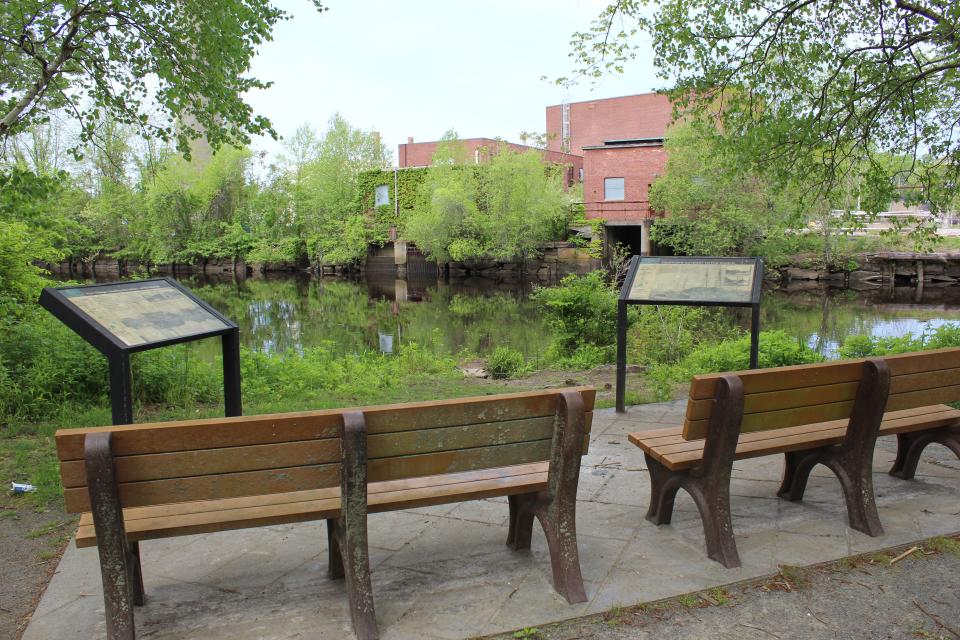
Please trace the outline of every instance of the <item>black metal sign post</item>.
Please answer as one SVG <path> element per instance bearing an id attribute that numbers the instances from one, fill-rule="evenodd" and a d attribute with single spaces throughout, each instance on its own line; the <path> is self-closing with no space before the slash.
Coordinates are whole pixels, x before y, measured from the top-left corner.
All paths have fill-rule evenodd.
<path id="1" fill-rule="evenodd" d="M 105 356 L 109 362 L 112 418 L 114 424 L 128 424 L 133 423 L 131 357 L 132 353 L 219 335 L 222 339 L 225 416 L 242 416 L 238 326 L 170 277 L 153 279 L 44 289 L 39 300 L 40 304 Z"/>
<path id="2" fill-rule="evenodd" d="M 659 257 L 633 256 L 618 302 L 617 333 L 616 412 L 625 413 L 625 386 L 626 382 L 628 306 L 634 304 L 661 305 L 751 307 L 751 331 L 750 368 L 758 368 L 760 305 L 764 261 L 760 258 L 686 257 Z"/>

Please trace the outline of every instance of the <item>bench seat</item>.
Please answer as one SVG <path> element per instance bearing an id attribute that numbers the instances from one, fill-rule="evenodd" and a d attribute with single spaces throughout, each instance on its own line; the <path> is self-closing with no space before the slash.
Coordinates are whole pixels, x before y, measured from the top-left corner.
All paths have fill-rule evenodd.
<path id="1" fill-rule="evenodd" d="M 130 542 L 237 529 L 336 518 L 340 517 L 340 487 L 329 487 L 321 489 L 213 500 L 207 500 L 128 508 L 122 510 L 127 537 Z M 497 468 L 370 483 L 368 487 L 368 512 L 373 513 L 541 491 L 547 488 L 549 462 L 539 462 Z M 97 542 L 91 512 L 82 513 L 75 543 L 80 548 L 96 546 Z"/>
<path id="2" fill-rule="evenodd" d="M 740 434 L 734 459 L 738 460 L 840 444 L 846 433 L 848 420 L 842 419 L 802 425 L 768 431 L 760 431 Z M 692 468 L 701 464 L 706 440 L 685 440 L 682 435 L 683 425 L 628 434 L 629 441 L 669 469 L 680 470 Z M 885 413 L 881 423 L 878 436 L 894 435 L 944 427 L 955 426 L 960 430 L 960 410 L 941 404 L 889 412 Z"/>

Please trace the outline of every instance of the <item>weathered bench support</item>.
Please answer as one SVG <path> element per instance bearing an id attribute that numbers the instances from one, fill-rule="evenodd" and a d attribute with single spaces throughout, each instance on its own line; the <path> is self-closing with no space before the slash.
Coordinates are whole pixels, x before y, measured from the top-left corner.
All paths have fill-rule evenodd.
<path id="1" fill-rule="evenodd" d="M 138 545 L 127 542 L 111 445 L 111 432 L 87 433 L 84 442 L 84 459 L 93 520 L 97 536 L 105 606 L 107 634 L 109 640 L 133 640 L 135 636 L 133 606 L 143 604 L 144 597 Z"/>
<path id="2" fill-rule="evenodd" d="M 341 442 L 343 465 L 341 475 L 341 516 L 334 520 L 327 520 L 330 564 L 329 573 L 332 578 L 345 578 L 353 628 L 358 640 L 376 640 L 378 636 L 370 574 L 367 529 L 367 437 L 365 421 L 362 412 L 352 411 L 343 413 L 343 428 Z"/>
<path id="3" fill-rule="evenodd" d="M 888 474 L 907 480 L 914 478 L 921 454 L 926 446 L 933 443 L 938 443 L 944 445 L 952 451 L 960 458 L 960 427 L 953 426 L 932 430 L 897 434 L 898 443 L 897 454 L 894 464 Z"/>
<path id="4" fill-rule="evenodd" d="M 714 407 L 711 413 L 702 466 L 679 471 L 670 470 L 647 453 L 645 457 L 651 480 L 651 500 L 646 519 L 659 526 L 670 523 L 677 492 L 682 488 L 691 495 L 698 509 L 703 525 L 708 556 L 729 569 L 741 566 L 733 532 L 729 493 L 730 480 L 743 412 L 743 387 L 739 376 L 725 375 L 718 379 L 718 389 Z"/>
<path id="5" fill-rule="evenodd" d="M 575 511 L 580 466 L 585 429 L 584 404 L 580 393 L 567 391 L 559 395 L 546 491 L 508 496 L 510 512 L 507 546 L 515 550 L 530 548 L 534 516 L 540 522 L 545 534 L 551 559 L 554 588 L 571 604 L 587 601 L 581 573 L 577 545 Z"/>
<path id="6" fill-rule="evenodd" d="M 872 473 L 874 449 L 889 393 L 890 373 L 886 361 L 871 358 L 863 363 L 863 370 L 846 433 L 841 444 L 822 448 L 785 453 L 785 470 L 778 496 L 793 501 L 802 499 L 811 471 L 818 463 L 827 466 L 839 479 L 847 508 L 850 527 L 874 537 L 884 534 L 877 510 L 872 480 Z"/>

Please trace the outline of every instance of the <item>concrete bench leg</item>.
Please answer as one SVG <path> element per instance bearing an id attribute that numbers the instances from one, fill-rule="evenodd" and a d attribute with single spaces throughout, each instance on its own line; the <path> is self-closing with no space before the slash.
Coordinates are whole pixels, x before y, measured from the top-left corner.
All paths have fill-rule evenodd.
<path id="1" fill-rule="evenodd" d="M 86 434 L 84 452 L 87 480 L 101 569 L 108 640 L 135 640 L 134 612 L 135 592 L 139 590 L 139 598 L 142 602 L 142 590 L 139 579 L 139 561 L 128 545 L 126 537 L 111 447 L 111 432 Z"/>
<path id="2" fill-rule="evenodd" d="M 743 411 L 743 398 L 742 383 L 738 376 L 723 376 L 718 382 L 721 387 L 711 417 L 701 466 L 684 470 L 671 470 L 646 453 L 645 458 L 651 481 L 651 500 L 646 519 L 659 526 L 670 523 L 677 492 L 682 489 L 689 493 L 697 506 L 703 525 L 708 557 L 728 568 L 735 568 L 741 565 L 733 531 L 729 495 L 729 486 Z"/>
<path id="3" fill-rule="evenodd" d="M 926 446 L 933 443 L 938 443 L 944 445 L 960 458 L 960 427 L 943 427 L 936 429 L 917 432 L 897 434 L 898 446 L 896 459 L 888 474 L 906 480 L 913 479 L 922 453 Z"/>
<path id="4" fill-rule="evenodd" d="M 510 518 L 507 545 L 515 550 L 529 549 L 531 542 L 533 519 L 537 518 L 543 527 L 551 559 L 554 587 L 571 605 L 587 600 L 580 567 L 576 533 L 576 499 L 582 450 L 585 432 L 585 412 L 581 395 L 577 392 L 563 392 L 560 397 L 555 421 L 554 438 L 548 474 L 548 487 L 545 491 L 509 496 Z"/>
<path id="5" fill-rule="evenodd" d="M 784 476 L 778 495 L 794 502 L 802 499 L 812 469 L 819 463 L 831 469 L 840 481 L 848 513 L 849 527 L 874 537 L 884 535 L 876 505 L 872 481 L 873 454 L 889 391 L 889 370 L 885 361 L 877 359 L 864 361 L 864 368 L 846 433 L 840 445 L 786 453 Z"/>
<path id="6" fill-rule="evenodd" d="M 341 478 L 341 518 L 327 521 L 330 559 L 329 572 L 332 578 L 345 577 L 352 623 L 356 637 L 360 640 L 377 640 L 378 636 L 371 581 L 367 533 L 367 480 L 366 429 L 363 414 L 359 412 L 347 412 L 343 414 L 344 423 L 341 441 L 343 466 Z"/>
<path id="7" fill-rule="evenodd" d="M 514 550 L 530 549 L 535 507 L 538 497 L 536 493 L 528 493 L 508 496 L 510 514 L 509 519 L 509 529 L 507 541 L 507 546 Z"/>

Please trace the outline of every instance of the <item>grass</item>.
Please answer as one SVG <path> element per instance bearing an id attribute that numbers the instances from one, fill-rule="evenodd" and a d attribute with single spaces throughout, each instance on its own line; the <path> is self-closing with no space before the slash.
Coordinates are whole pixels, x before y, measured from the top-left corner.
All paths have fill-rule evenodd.
<path id="1" fill-rule="evenodd" d="M 730 603 L 731 595 L 722 587 L 715 587 L 708 592 L 709 597 L 715 601 L 720 606 Z"/>
<path id="2" fill-rule="evenodd" d="M 698 595 L 692 594 L 687 594 L 679 597 L 678 601 L 680 605 L 686 608 L 693 608 L 703 606 L 704 602 Z"/>
<path id="3" fill-rule="evenodd" d="M 960 540 L 943 536 L 939 536 L 931 539 L 924 545 L 927 550 L 939 553 L 952 555 L 956 557 L 960 558 Z"/>
<path id="4" fill-rule="evenodd" d="M 779 574 L 783 581 L 793 590 L 802 590 L 808 588 L 811 582 L 807 569 L 790 565 L 780 565 L 779 570 Z"/>
<path id="5" fill-rule="evenodd" d="M 58 429 L 110 425 L 111 419 L 109 406 L 64 405 L 56 417 L 39 423 L 21 422 L 9 425 L 0 432 L 0 477 L 6 482 L 30 483 L 37 487 L 36 491 L 11 497 L 0 518 L 14 517 L 18 508 L 46 509 L 62 507 L 63 499 L 53 435 Z M 506 383 L 490 383 L 462 377 L 409 375 L 388 386 L 350 389 L 346 391 L 322 390 L 276 394 L 266 397 L 244 399 L 244 414 L 249 415 L 439 399 L 512 392 L 517 389 Z M 182 407 L 143 404 L 135 409 L 135 423 L 156 421 L 218 417 L 223 415 L 222 405 L 204 404 L 190 404 Z"/>

